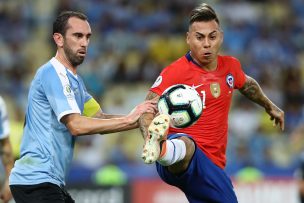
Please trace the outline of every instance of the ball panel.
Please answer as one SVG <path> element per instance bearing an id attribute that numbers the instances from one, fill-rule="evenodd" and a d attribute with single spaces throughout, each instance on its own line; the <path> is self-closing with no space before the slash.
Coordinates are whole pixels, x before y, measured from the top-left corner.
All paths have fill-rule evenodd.
<path id="1" fill-rule="evenodd" d="M 190 96 L 187 92 L 187 90 L 181 89 L 176 89 L 176 90 L 172 92 L 169 94 L 169 98 L 173 106 L 174 105 L 181 105 L 188 104 L 189 102 L 189 96 Z"/>
<path id="2" fill-rule="evenodd" d="M 170 115 L 172 122 L 173 127 L 181 128 L 187 126 L 191 123 L 191 118 L 188 113 L 187 111 L 183 110 L 181 111 L 175 111 Z"/>
<path id="3" fill-rule="evenodd" d="M 174 85 L 166 89 L 161 96 L 158 104 L 159 112 L 164 113 L 170 115 L 172 122 L 172 127 L 179 128 L 184 128 L 194 124 L 199 118 L 202 112 L 202 101 L 197 91 L 193 88 L 187 85 L 181 84 L 177 84 L 179 85 Z"/>
<path id="4" fill-rule="evenodd" d="M 192 110 L 195 115 L 195 116 L 199 117 L 201 115 L 202 109 L 202 104 L 201 102 L 197 102 L 197 100 L 195 100 L 191 102 L 191 106 Z"/>
<path id="5" fill-rule="evenodd" d="M 158 102 L 158 109 L 161 114 L 169 114 L 169 109 L 167 104 L 165 98 L 160 98 L 160 100 Z"/>

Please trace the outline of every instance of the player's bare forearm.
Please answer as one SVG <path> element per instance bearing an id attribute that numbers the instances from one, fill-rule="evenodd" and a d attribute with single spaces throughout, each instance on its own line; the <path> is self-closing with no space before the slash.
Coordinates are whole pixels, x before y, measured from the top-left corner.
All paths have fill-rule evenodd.
<path id="1" fill-rule="evenodd" d="M 252 101 L 260 105 L 266 109 L 270 109 L 273 104 L 267 97 L 263 92 L 260 86 L 257 82 L 257 81 L 252 78 L 248 76 L 246 76 L 246 81 L 244 85 L 241 89 L 239 89 L 242 94 Z"/>
<path id="2" fill-rule="evenodd" d="M 8 136 L 7 138 L 0 140 L 0 158 L 2 161 L 3 167 L 4 165 L 7 176 L 9 175 L 14 163 L 14 159 L 12 151 L 12 148 Z"/>
<path id="3" fill-rule="evenodd" d="M 110 114 L 103 113 L 100 109 L 100 111 L 96 113 L 93 117 L 96 118 L 103 119 L 107 119 L 120 118 L 125 116 L 126 115 Z M 128 126 L 128 127 L 123 130 L 128 130 L 132 129 L 137 128 L 139 127 L 138 122 L 137 122 L 133 124 Z"/>
<path id="4" fill-rule="evenodd" d="M 146 113 L 142 115 L 139 120 L 139 127 L 141 132 L 144 139 L 148 136 L 148 128 L 155 115 L 150 113 Z"/>
<path id="5" fill-rule="evenodd" d="M 265 108 L 266 112 L 270 115 L 271 119 L 275 121 L 275 125 L 279 124 L 282 130 L 284 129 L 284 112 L 273 103 L 263 92 L 260 86 L 257 81 L 252 78 L 248 76 L 246 76 L 246 81 L 244 85 L 240 90 L 241 93 L 249 99 L 254 102 Z"/>
<path id="6" fill-rule="evenodd" d="M 64 116 L 61 120 L 67 127 L 73 136 L 77 136 L 95 134 L 99 133 L 102 134 L 114 133 L 115 132 L 128 130 L 135 123 L 130 123 L 130 121 L 125 117 L 116 118 L 108 119 L 103 119 L 91 118 L 83 116 L 79 114 L 71 114 Z"/>
<path id="7" fill-rule="evenodd" d="M 109 114 L 107 114 L 105 113 L 100 110 L 100 111 L 96 113 L 93 117 L 96 118 L 103 119 L 107 119 L 118 118 L 126 116 L 124 115 Z"/>
<path id="8" fill-rule="evenodd" d="M 149 113 L 144 113 L 139 119 L 139 127 L 141 132 L 144 139 L 148 136 L 148 128 L 151 122 L 155 116 L 155 114 Z M 159 99 L 159 95 L 156 94 L 156 93 L 149 91 L 148 95 L 146 96 L 146 100 L 157 100 Z"/>
<path id="9" fill-rule="evenodd" d="M 141 115 L 146 112 L 155 113 L 156 111 L 156 101 L 145 101 L 135 107 L 128 115 L 119 117 L 102 119 L 98 118 L 92 118 L 80 115 L 76 113 L 68 114 L 62 117 L 60 121 L 65 124 L 68 129 L 73 136 L 77 136 L 94 134 L 98 133 L 103 134 L 111 133 L 128 130 L 133 129 L 138 126 L 138 120 Z M 101 111 L 100 109 L 100 113 L 102 113 Z"/>

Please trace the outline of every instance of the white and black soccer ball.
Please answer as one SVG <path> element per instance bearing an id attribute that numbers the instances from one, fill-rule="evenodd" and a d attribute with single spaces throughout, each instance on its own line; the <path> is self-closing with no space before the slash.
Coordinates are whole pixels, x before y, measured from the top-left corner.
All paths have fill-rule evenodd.
<path id="1" fill-rule="evenodd" d="M 170 116 L 171 120 L 171 126 L 177 128 L 183 128 L 188 127 L 194 124 L 198 120 L 202 113 L 203 106 L 201 98 L 196 90 L 190 86 L 183 84 L 178 84 L 168 87 L 163 93 L 160 98 L 158 102 L 158 109 L 161 114 L 166 114 Z"/>

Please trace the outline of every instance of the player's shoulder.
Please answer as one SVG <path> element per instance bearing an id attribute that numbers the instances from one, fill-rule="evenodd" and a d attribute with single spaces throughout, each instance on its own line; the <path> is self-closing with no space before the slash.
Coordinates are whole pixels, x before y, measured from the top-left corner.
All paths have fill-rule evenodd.
<path id="1" fill-rule="evenodd" d="M 50 71 L 52 66 L 51 65 L 49 61 L 43 64 L 37 69 L 36 74 L 37 75 L 46 74 L 50 72 L 48 71 Z"/>
<path id="2" fill-rule="evenodd" d="M 52 59 L 49 61 L 48 61 L 44 64 L 39 67 L 36 73 L 36 77 L 45 78 L 46 78 L 50 79 L 54 77 L 58 77 L 58 75 L 63 74 L 61 75 L 66 75 L 66 73 L 65 69 L 61 67 L 59 68 L 57 68 L 55 63 L 51 62 L 54 60 Z"/>
<path id="3" fill-rule="evenodd" d="M 186 67 L 187 67 L 188 63 L 189 63 L 186 58 L 187 57 L 183 56 L 174 61 L 170 64 L 164 68 L 164 71 L 177 71 L 178 69 L 182 69 Z"/>
<path id="4" fill-rule="evenodd" d="M 225 55 L 224 56 L 222 55 L 217 56 L 220 58 L 218 58 L 219 60 L 221 65 L 229 69 L 238 69 L 242 67 L 240 61 L 236 57 Z"/>
<path id="5" fill-rule="evenodd" d="M 236 58 L 236 57 L 228 55 L 219 55 L 219 57 L 218 55 L 219 59 L 226 63 L 240 63 L 239 59 Z"/>

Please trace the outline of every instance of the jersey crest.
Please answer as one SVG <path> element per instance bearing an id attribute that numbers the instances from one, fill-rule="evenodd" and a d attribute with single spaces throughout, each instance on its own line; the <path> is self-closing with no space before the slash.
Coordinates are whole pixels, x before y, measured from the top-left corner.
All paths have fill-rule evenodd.
<path id="1" fill-rule="evenodd" d="M 233 75 L 229 73 L 226 77 L 226 82 L 229 87 L 232 88 L 234 87 L 234 79 Z"/>
<path id="2" fill-rule="evenodd" d="M 219 97 L 221 93 L 220 84 L 216 82 L 214 82 L 210 84 L 210 90 L 213 97 L 217 98 Z"/>

